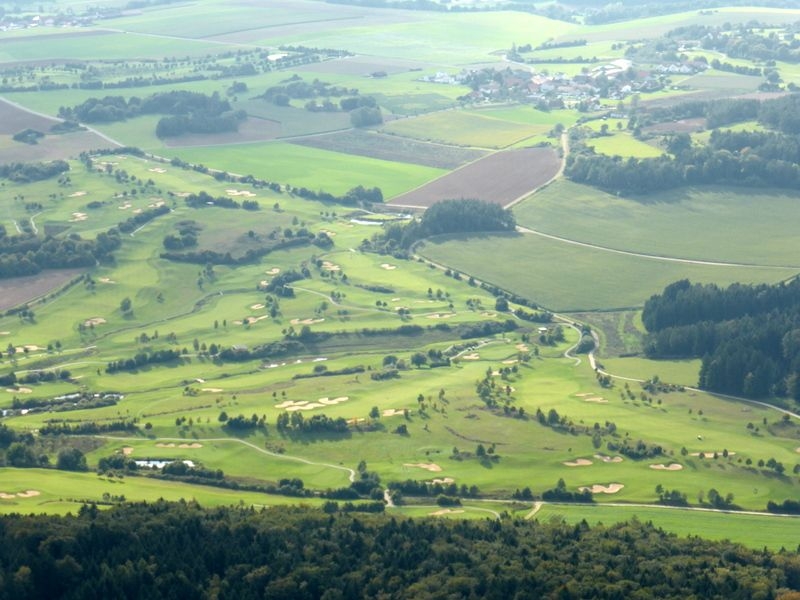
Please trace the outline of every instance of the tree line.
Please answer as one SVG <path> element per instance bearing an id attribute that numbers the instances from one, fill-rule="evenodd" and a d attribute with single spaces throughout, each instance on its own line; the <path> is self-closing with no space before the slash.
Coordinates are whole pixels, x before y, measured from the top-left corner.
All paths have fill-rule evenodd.
<path id="1" fill-rule="evenodd" d="M 642 319 L 648 332 L 644 340 L 644 353 L 653 358 L 695 357 L 702 358 L 699 387 L 712 391 L 754 398 L 776 396 L 800 399 L 800 281 L 796 280 L 775 285 L 753 285 L 735 284 L 725 288 L 710 284 L 691 284 L 687 279 L 671 284 L 660 294 L 652 296 L 645 304 Z"/>

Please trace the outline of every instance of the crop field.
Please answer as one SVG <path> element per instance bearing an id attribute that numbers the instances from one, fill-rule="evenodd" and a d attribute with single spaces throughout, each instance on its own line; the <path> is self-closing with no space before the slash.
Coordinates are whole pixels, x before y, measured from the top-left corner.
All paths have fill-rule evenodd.
<path id="1" fill-rule="evenodd" d="M 690 260 L 725 262 L 768 267 L 788 267 L 783 276 L 790 276 L 800 265 L 791 252 L 794 233 L 790 224 L 799 209 L 791 193 L 778 190 L 747 190 L 718 187 L 689 188 L 659 193 L 641 199 L 616 197 L 594 189 L 565 181 L 560 181 L 514 207 L 515 215 L 521 225 L 547 234 L 618 250 Z M 658 222 L 657 231 L 651 226 Z"/>
<path id="2" fill-rule="evenodd" d="M 420 140 L 464 146 L 500 149 L 550 129 L 550 127 L 512 123 L 499 119 L 484 116 L 480 113 L 460 111 L 445 111 L 418 117 L 398 120 L 387 123 L 380 129 L 385 133 L 408 137 Z"/>
<path id="3" fill-rule="evenodd" d="M 485 152 L 481 150 L 421 142 L 415 140 L 373 132 L 352 130 L 344 132 L 325 135 L 312 136 L 295 140 L 295 144 L 336 152 L 359 155 L 391 161 L 403 162 L 443 169 L 454 169 L 485 156 Z"/>
<path id="4" fill-rule="evenodd" d="M 551 180 L 559 170 L 560 160 L 555 152 L 548 148 L 530 148 L 497 152 L 476 161 L 428 184 L 392 199 L 390 205 L 402 207 L 428 207 L 441 200 L 457 198 L 475 198 L 506 206 Z"/>
<path id="5" fill-rule="evenodd" d="M 697 282 L 713 282 L 724 286 L 735 282 L 776 283 L 795 275 L 799 269 L 755 266 L 718 266 L 660 260 L 652 257 L 635 256 L 590 248 L 533 234 L 517 235 L 455 237 L 429 240 L 416 251 L 424 257 L 514 292 L 553 310 L 568 312 L 641 306 L 645 300 L 672 282 L 682 278 Z M 487 261 L 485 257 L 498 255 L 512 257 L 506 261 Z M 519 278 L 520 269 L 525 269 L 525 278 Z"/>

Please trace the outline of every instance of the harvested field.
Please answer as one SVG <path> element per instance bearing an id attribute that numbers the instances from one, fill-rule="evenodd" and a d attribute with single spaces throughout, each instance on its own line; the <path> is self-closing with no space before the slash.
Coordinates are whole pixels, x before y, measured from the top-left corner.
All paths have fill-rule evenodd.
<path id="1" fill-rule="evenodd" d="M 282 132 L 282 125 L 276 121 L 251 116 L 240 124 L 238 131 L 226 132 L 211 134 L 185 134 L 178 137 L 165 139 L 165 146 L 170 147 L 185 147 L 210 146 L 245 143 L 270 140 L 274 139 L 280 136 Z"/>
<path id="2" fill-rule="evenodd" d="M 556 152 L 549 148 L 528 148 L 498 152 L 468 165 L 418 188 L 394 198 L 387 204 L 400 207 L 427 208 L 444 199 L 475 198 L 507 206 L 519 198 L 530 193 L 553 178 L 560 168 L 560 160 Z"/>
<path id="3" fill-rule="evenodd" d="M 326 150 L 369 157 L 378 159 L 416 164 L 445 169 L 454 169 L 485 156 L 485 151 L 424 142 L 402 137 L 367 131 L 352 130 L 348 131 L 315 136 L 297 140 L 292 143 Z"/>
<path id="4" fill-rule="evenodd" d="M 11 135 L 15 134 L 26 128 L 34 129 L 43 133 L 47 133 L 52 125 L 62 122 L 60 119 L 50 118 L 34 114 L 16 107 L 0 97 L 0 134 Z M 9 41 L 5 38 L 4 42 Z"/>
<path id="5" fill-rule="evenodd" d="M 37 298 L 57 289 L 81 273 L 81 270 L 72 269 L 64 270 L 50 270 L 31 276 L 12 278 L 0 280 L 0 310 L 6 310 Z"/>

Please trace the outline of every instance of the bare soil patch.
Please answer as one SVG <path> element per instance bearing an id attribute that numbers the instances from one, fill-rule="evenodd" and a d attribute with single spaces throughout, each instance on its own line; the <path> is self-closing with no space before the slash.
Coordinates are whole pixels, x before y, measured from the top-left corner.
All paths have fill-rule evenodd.
<path id="1" fill-rule="evenodd" d="M 683 466 L 677 463 L 671 463 L 667 465 L 663 464 L 652 464 L 648 467 L 655 470 L 678 471 L 683 469 Z"/>
<path id="2" fill-rule="evenodd" d="M 421 468 L 433 472 L 441 472 L 442 468 L 438 465 L 434 463 L 406 463 L 402 466 L 408 467 L 412 467 Z"/>
<path id="3" fill-rule="evenodd" d="M 33 300 L 49 293 L 61 287 L 83 271 L 77 269 L 66 269 L 62 270 L 47 270 L 35 275 L 4 279 L 0 280 L 0 310 L 5 310 Z"/>
<path id="4" fill-rule="evenodd" d="M 414 190 L 393 198 L 388 204 L 396 206 L 426 208 L 445 199 L 475 198 L 506 206 L 522 196 L 530 193 L 553 178 L 559 170 L 561 162 L 555 150 L 548 148 L 527 148 L 498 152 L 474 162 Z"/>

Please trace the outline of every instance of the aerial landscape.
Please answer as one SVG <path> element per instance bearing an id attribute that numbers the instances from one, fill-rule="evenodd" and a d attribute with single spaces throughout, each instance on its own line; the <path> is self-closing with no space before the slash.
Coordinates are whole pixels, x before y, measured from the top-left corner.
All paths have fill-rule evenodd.
<path id="1" fill-rule="evenodd" d="M 520 0 L 77 0 L 0 2 L 0 598 L 277 598 L 800 597 L 800 290 L 797 223 L 800 211 L 800 1 L 532 1 Z"/>

